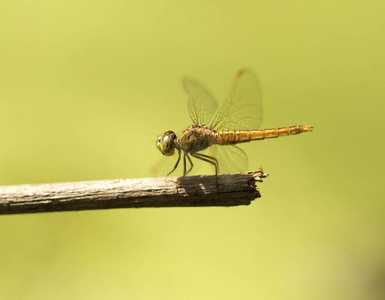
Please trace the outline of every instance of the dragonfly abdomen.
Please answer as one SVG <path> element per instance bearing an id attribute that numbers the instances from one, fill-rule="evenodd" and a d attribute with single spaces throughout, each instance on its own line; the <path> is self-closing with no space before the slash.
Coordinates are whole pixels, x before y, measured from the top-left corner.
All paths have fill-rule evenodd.
<path id="1" fill-rule="evenodd" d="M 230 144 L 234 144 L 248 142 L 255 140 L 260 140 L 268 138 L 276 138 L 280 136 L 284 136 L 298 134 L 303 132 L 312 130 L 312 126 L 302 125 L 293 125 L 295 126 L 290 126 L 278 128 L 263 129 L 255 130 L 225 130 L 218 132 L 217 143 L 223 145 Z"/>

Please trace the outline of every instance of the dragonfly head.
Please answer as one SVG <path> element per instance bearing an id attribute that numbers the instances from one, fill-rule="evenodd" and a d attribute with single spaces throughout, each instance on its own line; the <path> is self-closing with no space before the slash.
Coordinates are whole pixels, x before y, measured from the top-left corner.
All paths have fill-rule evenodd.
<path id="1" fill-rule="evenodd" d="M 158 137 L 156 146 L 163 155 L 168 156 L 172 156 L 175 152 L 175 141 L 177 138 L 176 134 L 172 131 L 168 131 L 163 134 L 163 135 Z"/>

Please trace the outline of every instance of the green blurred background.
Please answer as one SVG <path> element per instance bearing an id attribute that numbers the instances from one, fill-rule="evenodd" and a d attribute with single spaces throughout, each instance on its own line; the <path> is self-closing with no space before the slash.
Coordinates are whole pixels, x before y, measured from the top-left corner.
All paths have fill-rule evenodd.
<path id="1" fill-rule="evenodd" d="M 249 170 L 255 170 L 261 166 L 271 175 L 260 187 L 262 198 L 245 207 L 219 208 L 127 209 L 0 216 L 0 299 L 385 299 L 385 212 L 383 178 L 384 163 L 385 31 L 384 1 L 266 1 L 195 1 L 191 3 L 175 1 L 8 1 L 0 3 L 0 185 L 125 178 L 151 177 L 150 169 L 161 156 L 155 145 L 156 137 L 168 129 L 179 130 L 190 124 L 180 80 L 183 75 L 190 75 L 210 87 L 219 100 L 223 100 L 236 71 L 243 66 L 254 70 L 261 80 L 264 102 L 264 128 L 301 124 L 314 125 L 314 133 L 253 143 L 242 147 L 249 154 Z M 172 168 L 175 159 L 169 159 L 167 167 Z"/>

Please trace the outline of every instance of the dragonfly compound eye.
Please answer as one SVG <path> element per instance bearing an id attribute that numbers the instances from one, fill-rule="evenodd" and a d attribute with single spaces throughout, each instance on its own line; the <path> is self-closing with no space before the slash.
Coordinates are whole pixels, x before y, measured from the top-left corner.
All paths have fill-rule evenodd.
<path id="1" fill-rule="evenodd" d="M 170 131 L 167 132 L 162 135 L 164 136 L 159 137 L 157 143 L 157 147 L 163 155 L 170 156 L 174 154 L 175 152 L 175 145 L 174 141 L 176 138 L 176 136 L 174 132 Z"/>

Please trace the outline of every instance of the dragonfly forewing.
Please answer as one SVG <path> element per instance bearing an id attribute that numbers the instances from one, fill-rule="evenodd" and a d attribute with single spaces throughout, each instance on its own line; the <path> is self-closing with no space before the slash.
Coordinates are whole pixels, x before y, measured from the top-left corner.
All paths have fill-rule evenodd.
<path id="1" fill-rule="evenodd" d="M 227 130 L 258 129 L 262 122 L 263 117 L 262 96 L 259 81 L 255 74 L 247 70 L 240 70 L 237 74 L 233 82 L 225 102 L 221 106 L 218 111 L 213 117 L 211 121 L 212 126 L 218 130 L 226 129 Z"/>
<path id="2" fill-rule="evenodd" d="M 182 83 L 186 96 L 187 96 L 188 110 L 191 120 L 196 124 L 204 125 L 208 125 L 210 120 L 216 111 L 217 111 L 218 105 L 215 99 L 206 87 L 191 79 L 183 79 Z"/>

